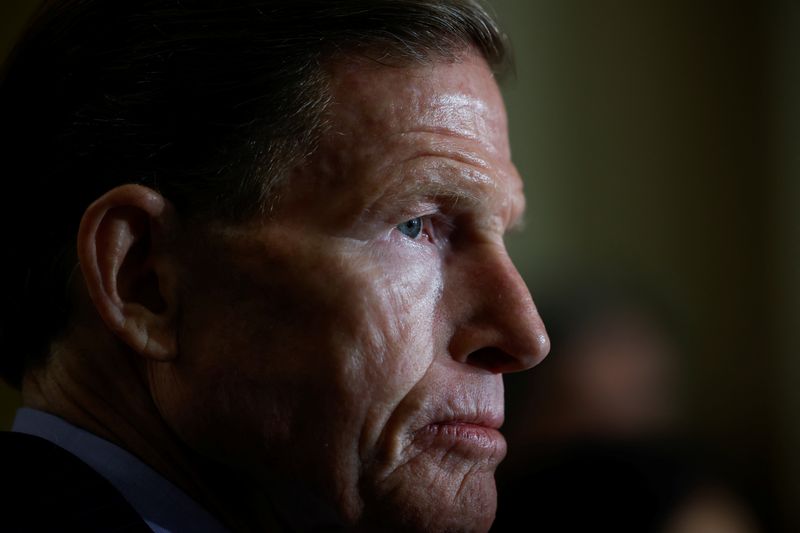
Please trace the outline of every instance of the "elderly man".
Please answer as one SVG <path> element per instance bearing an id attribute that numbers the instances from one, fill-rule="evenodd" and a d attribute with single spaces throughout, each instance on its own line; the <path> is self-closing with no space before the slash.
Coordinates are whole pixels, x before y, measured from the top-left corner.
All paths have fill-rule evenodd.
<path id="1" fill-rule="evenodd" d="M 522 182 L 510 159 L 505 112 L 493 73 L 505 63 L 503 36 L 486 12 L 471 0 L 49 0 L 10 59 L 1 93 L 5 191 L 4 302 L 2 368 L 5 380 L 21 386 L 24 402 L 11 433 L 2 436 L 4 484 L 18 484 L 17 496 L 4 502 L 3 522 L 17 528 L 189 531 L 353 530 L 486 531 L 497 506 L 493 471 L 504 456 L 502 373 L 529 369 L 545 356 L 549 342 L 528 291 L 505 251 L 503 236 L 523 212 Z"/>

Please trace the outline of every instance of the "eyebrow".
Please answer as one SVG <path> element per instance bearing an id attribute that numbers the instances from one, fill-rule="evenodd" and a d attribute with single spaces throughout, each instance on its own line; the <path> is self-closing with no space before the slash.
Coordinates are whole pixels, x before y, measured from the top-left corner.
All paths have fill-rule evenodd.
<path id="1" fill-rule="evenodd" d="M 466 208 L 482 209 L 489 203 L 484 200 L 498 188 L 488 171 L 491 167 L 481 159 L 465 157 L 461 154 L 446 154 L 426 152 L 407 159 L 402 163 L 407 164 L 419 159 L 434 159 L 440 161 L 435 167 L 436 171 L 432 172 L 430 166 L 415 169 L 412 174 L 414 179 L 410 182 L 401 178 L 389 188 L 384 200 L 396 201 L 409 197 L 426 197 L 447 205 L 452 209 L 456 209 L 460 204 L 467 203 Z M 510 206 L 511 213 L 519 212 L 510 221 L 506 231 L 520 232 L 524 225 L 524 206 L 520 209 Z M 515 198 L 517 194 L 513 193 L 508 196 L 508 202 L 519 203 Z M 451 176 L 458 175 L 458 180 L 447 179 L 442 169 Z M 409 173 L 402 173 L 407 178 Z"/>
<path id="2" fill-rule="evenodd" d="M 480 182 L 488 183 L 490 179 L 481 167 L 472 163 L 440 154 L 426 153 L 410 158 L 403 163 L 429 158 L 441 161 L 432 168 L 429 164 L 422 168 L 416 168 L 411 174 L 413 181 L 408 179 L 410 174 L 404 172 L 403 177 L 390 187 L 392 197 L 415 196 L 434 197 L 437 201 L 450 200 L 452 208 L 464 201 L 474 205 L 480 205 L 482 198 Z M 459 180 L 447 179 L 457 174 Z M 469 179 L 469 176 L 478 177 L 478 179 Z M 462 164 L 457 165 L 447 160 Z"/>
<path id="3" fill-rule="evenodd" d="M 521 233 L 526 229 L 526 225 L 527 221 L 525 215 L 525 210 L 523 209 L 518 216 L 515 217 L 515 218 L 507 228 L 506 232 L 513 235 Z"/>

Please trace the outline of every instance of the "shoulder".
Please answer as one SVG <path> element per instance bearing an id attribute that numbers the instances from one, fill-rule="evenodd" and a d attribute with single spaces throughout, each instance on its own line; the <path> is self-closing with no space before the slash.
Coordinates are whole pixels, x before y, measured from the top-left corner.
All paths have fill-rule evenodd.
<path id="1" fill-rule="evenodd" d="M 56 445 L 42 438 L 20 433 L 0 432 L 0 471 L 4 473 L 0 489 L 4 493 L 0 500 L 3 511 L 0 520 L 0 528 L 4 531 L 52 531 L 61 530 L 133 532 L 150 530 L 136 512 L 110 483 L 77 457 Z"/>

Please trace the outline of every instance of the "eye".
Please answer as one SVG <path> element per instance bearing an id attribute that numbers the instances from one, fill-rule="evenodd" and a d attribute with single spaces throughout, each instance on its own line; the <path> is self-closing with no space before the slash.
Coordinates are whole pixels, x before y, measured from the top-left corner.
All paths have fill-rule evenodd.
<path id="1" fill-rule="evenodd" d="M 397 229 L 403 234 L 412 239 L 416 239 L 420 234 L 422 230 L 423 224 L 423 219 L 420 217 L 409 220 L 397 225 Z"/>

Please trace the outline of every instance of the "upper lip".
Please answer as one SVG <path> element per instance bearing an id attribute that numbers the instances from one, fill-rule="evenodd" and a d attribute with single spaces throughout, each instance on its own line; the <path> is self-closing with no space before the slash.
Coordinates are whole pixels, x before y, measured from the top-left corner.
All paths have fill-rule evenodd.
<path id="1" fill-rule="evenodd" d="M 414 417 L 415 421 L 412 426 L 419 429 L 440 426 L 461 424 L 478 426 L 494 430 L 500 429 L 504 421 L 504 404 L 502 380 L 484 381 L 471 381 L 467 375 L 464 379 L 456 382 L 438 383 L 425 391 L 423 403 L 419 404 Z"/>

